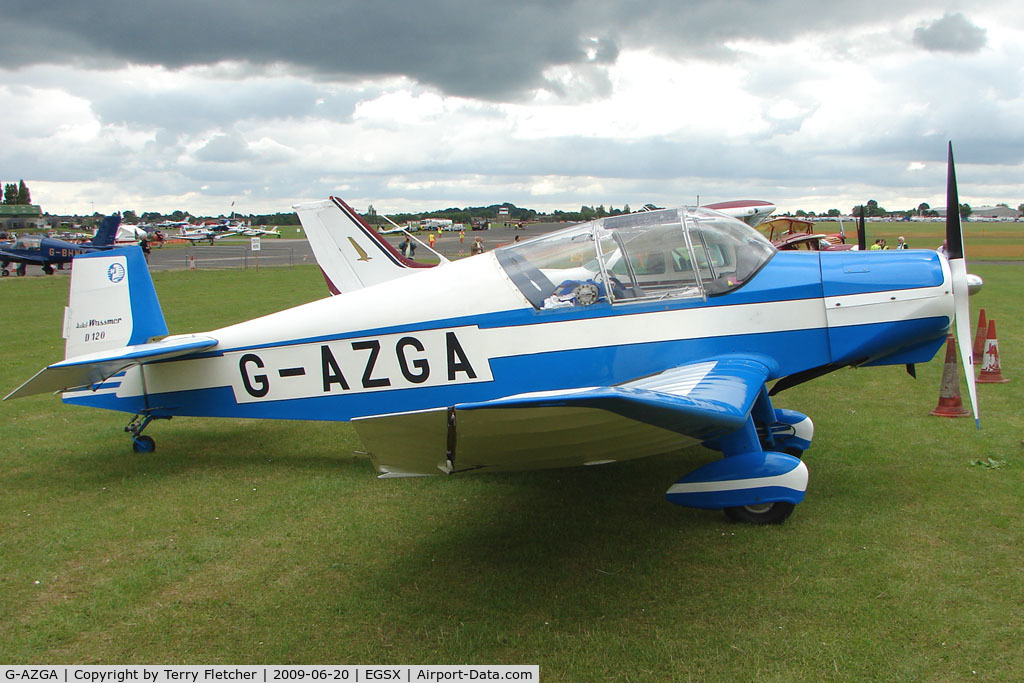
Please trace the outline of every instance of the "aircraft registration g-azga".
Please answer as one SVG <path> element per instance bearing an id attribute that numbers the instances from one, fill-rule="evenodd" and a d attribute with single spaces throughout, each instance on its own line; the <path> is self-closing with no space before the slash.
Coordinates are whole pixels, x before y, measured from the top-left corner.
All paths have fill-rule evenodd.
<path id="1" fill-rule="evenodd" d="M 434 268 L 401 269 L 401 276 L 209 333 L 162 337 L 168 333 L 141 252 L 134 247 L 76 258 L 66 325 L 66 359 L 44 369 L 7 397 L 62 390 L 67 403 L 134 413 L 128 428 L 137 452 L 153 451 L 154 440 L 141 432 L 154 420 L 178 415 L 351 421 L 381 475 L 390 477 L 605 464 L 660 453 L 700 442 L 725 456 L 688 473 L 667 490 L 669 501 L 696 508 L 723 509 L 730 518 L 755 523 L 779 523 L 804 499 L 809 474 L 800 454 L 812 445 L 813 425 L 806 415 L 772 406 L 773 393 L 846 366 L 901 365 L 929 361 L 944 342 L 954 317 L 969 367 L 971 346 L 962 235 L 955 211 L 947 226 L 949 257 L 925 249 L 879 252 L 780 252 L 749 224 L 699 206 L 603 218 Z M 351 267 L 368 267 L 397 254 L 366 242 Z M 949 206 L 958 206 L 950 152 Z M 317 210 L 345 214 L 343 202 L 331 200 Z"/>

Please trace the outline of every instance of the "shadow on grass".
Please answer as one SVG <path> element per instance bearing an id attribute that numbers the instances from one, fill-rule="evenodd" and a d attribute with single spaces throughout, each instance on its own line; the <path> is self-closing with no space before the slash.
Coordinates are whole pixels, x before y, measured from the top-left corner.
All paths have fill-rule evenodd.
<path id="1" fill-rule="evenodd" d="M 499 475 L 477 475 L 472 479 L 417 482 L 417 497 L 432 496 L 434 503 L 426 518 L 404 519 L 393 513 L 388 516 L 396 527 L 379 538 L 377 562 L 350 568 L 345 594 L 327 589 L 323 599 L 343 613 L 355 605 L 378 605 L 391 629 L 425 629 L 424 615 L 441 623 L 473 623 L 478 627 L 504 613 L 509 630 L 528 629 L 553 621 L 634 617 L 660 598 L 649 591 L 666 565 L 683 563 L 692 583 L 665 588 L 679 594 L 697 591 L 716 574 L 717 567 L 701 563 L 709 557 L 708 538 L 720 538 L 728 524 L 720 512 L 687 510 L 667 503 L 662 495 L 671 483 L 709 454 L 700 449 L 607 467 Z M 351 553 L 342 543 L 324 562 L 345 567 Z M 642 595 L 635 594 L 637 585 L 646 587 Z"/>

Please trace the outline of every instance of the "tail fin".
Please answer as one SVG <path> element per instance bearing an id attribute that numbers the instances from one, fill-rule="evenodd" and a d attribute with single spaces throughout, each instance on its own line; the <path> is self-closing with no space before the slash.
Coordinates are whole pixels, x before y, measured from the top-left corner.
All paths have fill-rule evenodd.
<path id="1" fill-rule="evenodd" d="M 351 291 L 383 282 L 408 274 L 414 268 L 431 267 L 407 258 L 385 240 L 342 200 L 333 197 L 328 200 L 294 206 L 314 254 L 332 294 Z"/>
<path id="2" fill-rule="evenodd" d="M 80 255 L 75 258 L 70 290 L 69 304 L 65 312 L 64 336 L 66 340 L 65 358 L 145 343 L 156 337 L 166 335 L 168 331 L 150 274 L 141 249 L 134 246 Z"/>
<path id="3" fill-rule="evenodd" d="M 115 213 L 111 215 L 104 217 L 101 222 L 100 226 L 91 241 L 92 246 L 109 246 L 114 244 L 119 226 L 121 222 L 121 213 Z"/>
<path id="4" fill-rule="evenodd" d="M 5 399 L 41 393 L 96 386 L 119 371 L 136 364 L 180 356 L 217 345 L 217 339 L 192 335 L 151 343 L 152 338 L 167 335 L 167 328 L 141 248 L 132 246 L 76 256 L 74 260 L 69 305 L 65 311 L 64 334 L 67 341 L 65 360 L 48 366 L 10 394 Z"/>

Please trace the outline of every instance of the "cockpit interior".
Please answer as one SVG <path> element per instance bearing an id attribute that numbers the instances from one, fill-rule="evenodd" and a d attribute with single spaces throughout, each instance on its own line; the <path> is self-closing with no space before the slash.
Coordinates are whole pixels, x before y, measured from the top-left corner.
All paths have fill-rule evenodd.
<path id="1" fill-rule="evenodd" d="M 604 218 L 496 250 L 496 257 L 512 281 L 535 308 L 543 310 L 608 302 L 614 304 L 677 298 L 718 296 L 743 286 L 777 251 L 763 235 L 740 221 L 707 209 L 688 207 L 680 209 L 660 210 Z"/>

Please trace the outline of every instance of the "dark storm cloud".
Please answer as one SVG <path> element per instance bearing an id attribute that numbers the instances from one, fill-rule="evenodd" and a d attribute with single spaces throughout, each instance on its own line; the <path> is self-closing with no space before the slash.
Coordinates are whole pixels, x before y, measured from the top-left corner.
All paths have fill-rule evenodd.
<path id="1" fill-rule="evenodd" d="M 915 29 L 913 36 L 913 42 L 924 49 L 932 51 L 942 51 L 958 53 L 972 53 L 980 51 L 987 43 L 987 35 L 985 30 L 973 24 L 961 13 L 950 14 L 946 13 L 942 18 Z"/>
<path id="2" fill-rule="evenodd" d="M 172 69 L 235 60 L 262 67 L 277 65 L 331 81 L 403 75 L 449 94 L 495 100 L 506 99 L 538 88 L 559 89 L 545 79 L 545 70 L 553 66 L 580 67 L 591 81 L 600 82 L 592 71 L 615 62 L 622 47 L 648 48 L 664 53 L 711 58 L 729 58 L 725 40 L 748 37 L 787 41 L 804 32 L 886 19 L 923 4 L 925 0 L 897 0 L 880 9 L 868 0 L 851 0 L 808 12 L 805 0 L 687 0 L 651 0 L 638 4 L 607 0 L 561 0 L 508 3 L 495 0 L 376 0 L 372 2 L 245 0 L 177 0 L 173 1 L 101 0 L 86 3 L 75 0 L 9 0 L 0 29 L 0 63 L 9 69 L 36 63 L 68 63 L 113 66 L 126 63 L 159 64 Z"/>

